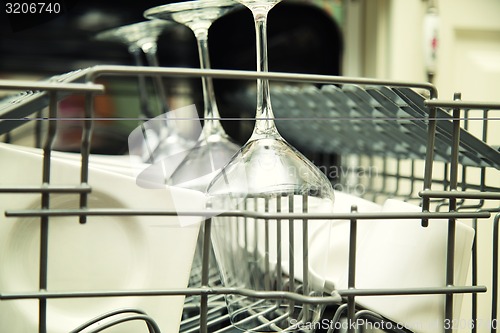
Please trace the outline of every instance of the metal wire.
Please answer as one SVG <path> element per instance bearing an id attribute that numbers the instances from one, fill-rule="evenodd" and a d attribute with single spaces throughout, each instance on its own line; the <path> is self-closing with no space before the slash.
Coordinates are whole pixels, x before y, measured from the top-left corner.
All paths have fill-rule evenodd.
<path id="1" fill-rule="evenodd" d="M 185 316 L 180 328 L 182 332 L 231 332 L 238 323 L 231 322 L 224 299 L 225 295 L 239 296 L 237 300 L 246 306 L 252 318 L 260 319 L 260 329 L 281 330 L 291 329 L 277 324 L 291 313 L 276 311 L 271 318 L 268 312 L 251 311 L 253 305 L 269 299 L 285 300 L 292 303 L 338 307 L 331 322 L 340 322 L 343 318 L 351 322 L 361 318 L 381 322 L 388 320 L 375 313 L 357 308 L 356 298 L 360 296 L 445 294 L 446 302 L 445 319 L 453 319 L 453 295 L 468 293 L 475 295 L 488 291 L 486 287 L 479 285 L 475 276 L 471 286 L 454 286 L 454 246 L 455 224 L 457 219 L 469 219 L 475 221 L 489 218 L 500 207 L 486 208 L 483 203 L 499 202 L 500 190 L 494 182 L 486 182 L 485 166 L 481 166 L 480 184 L 469 184 L 463 167 L 462 179 L 459 183 L 461 137 L 460 112 L 471 109 L 500 110 L 500 104 L 494 103 L 437 100 L 437 90 L 432 84 L 329 76 L 281 73 L 260 73 L 239 71 L 117 66 L 96 66 L 81 72 L 71 73 L 48 82 L 25 82 L 0 80 L 0 89 L 28 89 L 36 92 L 24 96 L 25 101 L 32 101 L 44 94 L 49 95 L 49 125 L 44 147 L 44 167 L 42 184 L 25 187 L 1 187 L 0 193 L 41 193 L 41 209 L 17 211 L 8 209 L 5 213 L 7 217 L 39 217 L 41 222 L 41 243 L 39 292 L 0 292 L 0 301 L 27 299 L 39 299 L 39 333 L 46 333 L 47 299 L 140 296 L 150 297 L 174 295 L 186 295 Z M 415 164 L 413 159 L 410 176 L 400 175 L 400 158 L 394 173 L 386 172 L 387 159 L 384 159 L 383 188 L 394 179 L 395 187 L 385 192 L 387 196 L 400 195 L 414 199 L 417 192 L 422 201 L 422 213 L 357 213 L 354 208 L 350 214 L 314 214 L 306 212 L 282 213 L 279 205 L 276 213 L 248 211 L 246 206 L 236 211 L 146 211 L 127 209 L 89 209 L 86 203 L 91 190 L 88 180 L 88 164 L 91 146 L 93 95 L 104 91 L 104 86 L 88 83 L 71 83 L 71 79 L 91 82 L 104 75 L 120 76 L 189 77 L 211 76 L 217 78 L 254 80 L 258 78 L 291 82 L 334 84 L 354 84 L 364 86 L 406 87 L 427 90 L 431 97 L 425 102 L 428 109 L 425 118 L 427 131 L 424 174 L 421 178 L 415 174 Z M 51 218 L 58 216 L 78 216 L 83 224 L 88 216 L 222 216 L 239 218 L 244 221 L 255 219 L 283 221 L 303 220 L 304 226 L 309 222 L 320 219 L 350 220 L 349 289 L 335 290 L 332 295 L 308 296 L 309 283 L 306 279 L 300 282 L 295 279 L 292 265 L 288 277 L 274 281 L 279 289 L 275 291 L 260 291 L 222 286 L 216 266 L 209 260 L 211 224 L 209 217 L 205 224 L 202 266 L 193 270 L 191 283 L 187 288 L 171 290 L 123 290 L 54 292 L 47 289 L 48 230 Z M 361 220 L 410 219 L 421 218 L 425 227 L 430 219 L 448 219 L 447 277 L 443 287 L 372 289 L 357 289 L 355 283 L 357 222 Z M 57 100 L 69 93 L 82 93 L 86 95 L 85 117 L 82 147 L 81 184 L 77 186 L 54 185 L 50 183 L 51 148 L 56 129 Z M 451 138 L 451 158 L 444 166 L 446 175 L 450 172 L 450 178 L 443 181 L 433 180 L 434 162 L 434 148 L 442 144 L 443 136 L 439 131 L 441 119 L 437 118 L 440 108 L 453 110 Z M 493 243 L 491 320 L 497 319 L 498 261 L 498 233 L 499 213 L 493 223 Z M 50 195 L 55 193 L 77 193 L 80 197 L 79 209 L 50 209 Z M 34 111 L 22 103 L 22 110 L 11 107 L 3 109 L 3 119 L 11 117 L 10 122 L 0 122 L 0 133 L 5 133 L 24 122 L 14 122 Z M 131 308 L 132 314 L 110 321 L 106 327 L 130 320 L 144 320 L 151 332 L 160 332 L 153 319 Z M 433 198 L 448 206 L 448 212 L 432 211 Z M 411 182 L 410 193 L 400 193 L 402 180 Z M 485 110 L 482 141 L 486 141 L 487 122 Z M 118 313 L 113 311 L 88 323 L 93 323 Z M 443 190 L 431 189 L 434 184 L 444 184 Z M 467 200 L 479 200 L 479 204 L 469 205 Z M 306 251 L 303 263 L 306 269 L 308 260 Z M 473 260 L 473 271 L 477 269 L 477 260 Z M 370 177 L 370 187 L 377 188 Z M 300 245 L 307 250 L 307 242 Z M 420 192 L 414 188 L 421 184 Z M 245 304 L 249 297 L 254 301 Z M 270 285 L 273 281 L 268 280 L 265 284 Z M 293 245 L 293 234 L 290 241 Z M 280 276 L 284 273 L 278 270 Z"/>
<path id="2" fill-rule="evenodd" d="M 148 317 L 144 311 L 136 309 L 130 309 L 120 309 L 112 311 L 94 318 L 76 328 L 68 333 L 79 333 L 86 330 L 86 332 L 98 332 L 106 329 L 120 324 L 127 321 L 136 320 L 142 320 L 146 322 L 148 329 L 150 333 L 161 333 L 159 328 L 152 318 Z M 93 325 L 99 323 L 99 327 L 95 328 L 91 331 L 87 330 L 89 328 Z M 116 319 L 112 318 L 120 315 L 127 315 L 127 317 L 123 317 Z M 99 322 L 110 319 L 111 319 L 103 325 Z"/>

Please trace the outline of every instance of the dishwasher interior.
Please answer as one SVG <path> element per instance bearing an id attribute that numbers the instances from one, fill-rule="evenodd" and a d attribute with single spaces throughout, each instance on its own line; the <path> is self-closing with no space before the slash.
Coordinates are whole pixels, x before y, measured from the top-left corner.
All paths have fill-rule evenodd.
<path id="1" fill-rule="evenodd" d="M 29 126 L 34 138 L 32 145 L 43 149 L 41 182 L 29 185 L 1 185 L 0 194 L 12 196 L 38 195 L 40 205 L 29 209 L 6 208 L 0 222 L 7 225 L 12 217 L 39 221 L 40 252 L 36 290 L 0 290 L 0 304 L 5 307 L 10 302 L 36 302 L 33 308 L 39 332 L 49 332 L 50 302 L 69 299 L 95 299 L 135 297 L 162 298 L 185 296 L 179 332 L 239 332 L 238 324 L 228 316 L 226 296 L 237 296 L 257 303 L 276 299 L 282 304 L 321 308 L 321 317 L 311 320 L 301 315 L 290 317 L 278 307 L 276 313 L 247 311 L 249 316 L 260 322 L 259 332 L 289 331 L 308 332 L 452 332 L 496 332 L 498 284 L 498 225 L 500 218 L 500 151 L 490 141 L 498 127 L 499 103 L 461 101 L 460 95 L 440 97 L 432 84 L 320 75 L 178 68 L 115 66 L 100 65 L 39 81 L 0 81 L 0 89 L 7 91 L 24 91 L 5 97 L 1 102 L 0 132 L 4 142 L 15 142 L 17 131 Z M 331 213 L 259 213 L 246 206 L 219 214 L 226 218 L 234 218 L 244 222 L 294 220 L 309 222 L 316 220 L 343 221 L 344 234 L 339 235 L 343 247 L 345 272 L 342 282 L 325 281 L 321 296 L 305 293 L 307 282 L 289 279 L 294 260 L 270 289 L 252 290 L 223 284 L 210 245 L 210 228 L 217 215 L 207 209 L 157 210 L 102 207 L 87 208 L 87 197 L 93 190 L 88 178 L 93 125 L 104 120 L 93 116 L 94 98 L 106 91 L 97 79 L 103 77 L 130 77 L 195 78 L 210 76 L 216 79 L 253 81 L 259 77 L 271 80 L 272 103 L 278 128 L 298 150 L 307 149 L 309 157 L 331 182 L 340 201 L 346 193 L 383 206 L 395 205 L 384 210 L 366 212 L 354 205 Z M 188 284 L 185 288 L 136 290 L 52 290 L 48 270 L 50 260 L 49 228 L 61 215 L 78 218 L 83 227 L 86 219 L 95 216 L 175 216 L 179 214 L 203 218 L 199 260 L 193 260 Z M 50 176 L 54 153 L 52 146 L 57 133 L 59 100 L 71 95 L 83 96 L 85 113 L 81 119 L 80 184 L 51 184 Z M 120 331 L 121 326 L 133 321 L 141 323 L 143 331 L 162 332 L 154 316 L 135 308 L 114 308 L 74 327 L 73 332 Z M 78 195 L 80 206 L 70 209 L 54 209 L 49 204 L 50 197 L 61 195 Z M 443 253 L 439 284 L 426 285 L 426 276 L 436 273 L 425 263 Z M 443 245 L 436 255 L 424 232 L 437 223 L 443 228 L 432 241 Z M 235 103 L 254 105 L 255 90 L 247 89 L 233 98 Z M 408 287 L 398 283 L 411 274 L 422 282 Z M 317 251 L 339 253 L 336 244 L 323 243 Z M 377 226 L 367 235 L 362 230 L 369 224 Z M 137 115 L 123 120 L 137 126 Z M 400 319 L 398 310 L 416 315 Z M 288 328 L 276 320 L 283 316 L 288 319 Z M 305 241 L 303 246 L 311 251 L 315 244 Z M 241 118 L 225 120 L 236 122 L 253 121 Z M 17 161 L 1 160 L 2 170 L 6 164 Z"/>

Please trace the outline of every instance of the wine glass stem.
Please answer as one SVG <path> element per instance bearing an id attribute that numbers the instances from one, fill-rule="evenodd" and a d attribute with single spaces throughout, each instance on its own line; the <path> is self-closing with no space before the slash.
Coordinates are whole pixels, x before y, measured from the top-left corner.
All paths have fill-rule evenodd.
<path id="1" fill-rule="evenodd" d="M 158 97 L 160 98 L 161 106 L 162 113 L 165 113 L 169 111 L 167 104 L 167 100 L 165 91 L 165 87 L 163 83 L 163 79 L 159 76 L 155 76 L 154 79 L 155 88 L 157 91 Z M 157 47 L 156 43 L 147 43 L 150 45 L 145 46 L 144 44 L 142 48 L 146 56 L 149 65 L 155 67 L 159 67 L 159 64 L 157 56 Z"/>
<path id="2" fill-rule="evenodd" d="M 169 110 L 167 103 L 167 97 L 165 92 L 165 88 L 162 77 L 158 76 L 154 76 L 154 84 L 157 95 L 160 101 L 160 106 L 161 114 L 166 114 Z M 155 67 L 159 67 L 159 62 L 157 56 L 157 42 L 150 41 L 141 45 L 141 49 L 142 49 L 145 55 L 149 65 Z M 177 134 L 177 130 L 174 125 L 172 121 L 166 121 L 166 128 L 162 126 L 160 132 L 160 137 L 164 138 L 167 135 L 172 136 Z"/>
<path id="3" fill-rule="evenodd" d="M 253 136 L 256 136 L 277 134 L 277 130 L 274 121 L 274 117 L 271 106 L 269 79 L 257 79 L 257 97 L 256 120 Z M 258 11 L 253 11 L 256 33 L 257 61 L 257 72 L 262 73 L 268 72 L 267 41 L 267 12 Z"/>
<path id="4" fill-rule="evenodd" d="M 219 120 L 220 116 L 217 106 L 214 92 L 213 81 L 211 77 L 203 76 L 202 78 L 202 82 L 204 105 L 204 119 L 203 133 L 205 138 L 213 134 L 221 134 L 225 133 Z M 194 31 L 197 40 L 200 64 L 200 68 L 205 69 L 211 69 L 208 46 L 208 30 L 204 29 L 199 29 Z"/>
<path id="5" fill-rule="evenodd" d="M 139 75 L 138 78 L 139 97 L 140 101 L 140 112 L 141 112 L 140 116 L 141 118 L 145 117 L 149 118 L 153 118 L 153 114 L 151 112 L 149 108 L 147 88 L 145 78 L 143 75 Z M 129 53 L 133 56 L 134 62 L 136 66 L 143 66 L 140 49 L 136 47 L 129 48 Z"/>

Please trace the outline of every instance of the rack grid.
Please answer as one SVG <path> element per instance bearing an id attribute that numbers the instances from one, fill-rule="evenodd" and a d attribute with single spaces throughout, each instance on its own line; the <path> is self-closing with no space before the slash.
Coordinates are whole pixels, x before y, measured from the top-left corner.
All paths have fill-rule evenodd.
<path id="1" fill-rule="evenodd" d="M 28 92 L 5 100 L 1 108 L 0 134 L 5 134 L 28 121 L 27 117 L 40 111 L 41 106 L 49 105 L 48 128 L 43 149 L 43 182 L 29 187 L 1 187 L 0 193 L 39 193 L 41 197 L 41 209 L 20 211 L 6 210 L 6 217 L 35 217 L 40 219 L 41 235 L 39 292 L 0 292 L 0 301 L 34 299 L 39 301 L 39 333 L 46 332 L 47 300 L 65 298 L 144 296 L 150 297 L 174 295 L 186 296 L 185 313 L 181 328 L 182 332 L 230 332 L 234 329 L 229 323 L 223 296 L 230 294 L 260 298 L 274 298 L 327 306 L 324 316 L 330 316 L 331 322 L 343 320 L 353 322 L 360 318 L 382 323 L 389 321 L 376 313 L 356 307 L 356 298 L 362 296 L 443 294 L 446 300 L 444 312 L 445 320 L 453 320 L 453 299 L 456 294 L 471 295 L 471 323 L 477 322 L 481 294 L 489 293 L 490 323 L 497 321 L 498 265 L 498 224 L 500 220 L 500 187 L 499 180 L 500 152 L 486 143 L 491 122 L 498 119 L 490 115 L 500 109 L 500 104 L 460 101 L 458 94 L 453 101 L 439 100 L 437 90 L 432 84 L 318 75 L 279 73 L 259 73 L 243 71 L 117 66 L 97 66 L 66 74 L 45 82 L 0 81 L 0 90 L 28 90 Z M 391 152 L 386 144 L 382 149 L 367 150 L 370 139 L 341 154 L 348 163 L 353 157 L 359 167 L 382 162 L 382 170 L 375 179 L 368 179 L 366 194 L 396 197 L 421 201 L 421 213 L 363 213 L 333 214 L 291 213 L 262 214 L 250 211 L 151 211 L 127 209 L 91 209 L 87 207 L 87 198 L 92 189 L 88 183 L 88 172 L 93 114 L 93 98 L 105 88 L 92 82 L 103 76 L 201 77 L 253 80 L 264 77 L 272 81 L 341 87 L 360 86 L 362 90 L 391 89 L 403 97 L 415 90 L 425 90 L 430 97 L 419 101 L 416 95 L 399 107 L 404 110 L 410 105 L 410 111 L 419 113 L 401 118 L 397 112 L 391 117 L 364 114 L 354 120 L 351 112 L 338 118 L 347 125 L 371 127 L 384 122 L 397 124 L 408 139 L 416 139 L 404 126 L 410 123 L 426 136 L 418 145 L 409 140 L 407 150 Z M 222 216 L 238 216 L 248 218 L 349 220 L 350 226 L 349 244 L 356 244 L 356 225 L 360 220 L 421 219 L 423 228 L 433 219 L 445 219 L 448 223 L 446 280 L 441 287 L 373 289 L 357 289 L 355 283 L 356 251 L 349 252 L 349 284 L 347 289 L 330 290 L 322 297 L 305 296 L 296 291 L 266 292 L 221 286 L 214 263 L 210 261 L 210 233 L 211 217 L 215 215 Z M 50 219 L 57 216 L 77 216 L 83 224 L 88 216 L 201 216 L 205 218 L 204 226 L 203 261 L 199 267 L 194 266 L 191 283 L 187 288 L 171 290 L 122 290 L 54 292 L 47 289 L 47 232 Z M 84 94 L 86 103 L 81 152 L 81 186 L 55 186 L 50 183 L 51 151 L 56 129 L 57 100 L 72 93 Z M 476 233 L 472 255 L 472 282 L 463 286 L 454 286 L 454 252 L 456 225 L 458 219 L 471 221 Z M 491 287 L 482 284 L 479 274 L 478 243 L 491 241 L 491 258 L 492 280 Z M 77 193 L 80 197 L 80 209 L 49 209 L 48 201 L 53 193 Z M 109 322 L 109 327 L 132 319 L 145 321 L 150 332 L 160 332 L 153 319 L 136 309 L 126 309 L 118 311 L 128 315 Z M 469 113 L 479 110 L 482 123 L 481 138 L 477 139 L 466 130 L 470 121 Z M 492 226 L 492 240 L 479 239 L 478 230 L 490 222 Z M 382 140 L 394 140 L 394 134 L 386 129 L 375 133 Z M 299 99 L 311 98 L 299 91 L 293 94 Z M 417 174 L 416 165 L 423 163 L 423 175 Z M 113 318 L 117 313 L 111 312 L 98 319 Z M 364 183 L 363 175 L 358 173 L 358 183 Z M 400 332 L 407 330 L 393 327 L 390 331 Z M 496 326 L 489 325 L 488 331 L 496 332 Z M 443 331 L 451 332 L 454 327 L 443 327 Z M 469 330 L 476 333 L 481 328 L 475 326 Z M 410 174 L 403 172 L 409 162 Z M 443 175 L 436 173 L 442 165 Z M 348 327 L 347 332 L 354 332 L 354 328 Z M 361 107 L 361 102 L 351 108 Z"/>

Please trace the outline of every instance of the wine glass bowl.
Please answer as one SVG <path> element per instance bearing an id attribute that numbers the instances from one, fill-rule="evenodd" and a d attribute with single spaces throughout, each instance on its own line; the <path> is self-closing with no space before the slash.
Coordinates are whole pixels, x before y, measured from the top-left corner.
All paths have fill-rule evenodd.
<path id="1" fill-rule="evenodd" d="M 223 171 L 216 176 L 210 185 L 210 195 L 235 193 L 252 194 L 281 193 L 293 193 L 297 195 L 316 193 L 315 196 L 333 201 L 333 192 L 329 191 L 331 186 L 325 175 L 304 156 L 281 137 L 277 138 L 263 138 L 249 140 L 225 167 Z M 233 176 L 231 175 L 245 175 L 245 177 Z M 253 182 L 247 182 L 250 178 Z"/>

